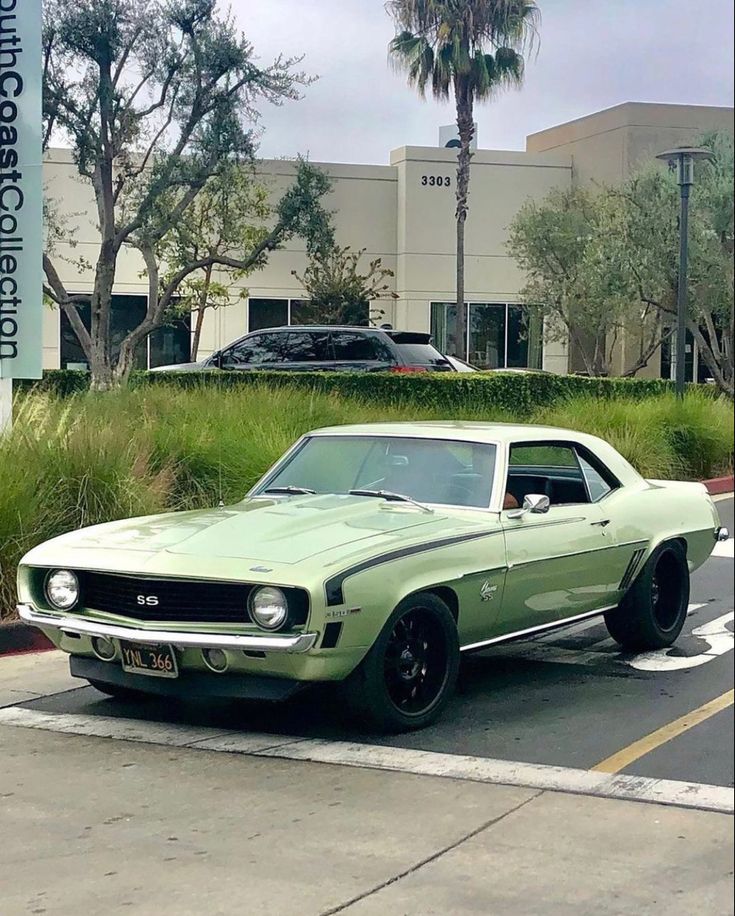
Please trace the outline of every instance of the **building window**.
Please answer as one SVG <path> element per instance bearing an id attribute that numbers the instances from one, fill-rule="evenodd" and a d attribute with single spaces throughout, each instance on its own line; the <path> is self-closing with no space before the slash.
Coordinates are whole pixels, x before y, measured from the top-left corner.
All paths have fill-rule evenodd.
<path id="1" fill-rule="evenodd" d="M 699 347 L 690 331 L 686 330 L 685 380 L 688 382 L 695 381 L 702 384 L 713 384 L 713 375 L 701 357 Z M 663 341 L 661 348 L 661 377 L 672 380 L 676 379 L 676 332 Z"/>
<path id="2" fill-rule="evenodd" d="M 248 331 L 252 332 L 258 330 L 284 326 L 289 324 L 289 299 L 282 299 L 250 298 L 248 302 Z"/>
<path id="3" fill-rule="evenodd" d="M 185 363 L 191 359 L 191 315 L 187 314 L 160 328 L 151 333 L 148 339 L 148 368 Z"/>
<path id="4" fill-rule="evenodd" d="M 323 313 L 321 309 L 314 308 L 309 300 L 300 299 L 258 298 L 249 298 L 248 303 L 248 332 L 265 329 L 290 325 L 327 324 L 338 323 L 323 320 Z M 364 316 L 357 324 L 368 326 L 369 322 L 367 308 Z"/>
<path id="5" fill-rule="evenodd" d="M 535 311 L 522 305 L 505 303 L 468 303 L 467 350 L 469 362 L 480 369 L 526 368 L 541 368 L 541 347 L 540 318 Z M 456 305 L 452 303 L 435 303 L 431 304 L 431 331 L 435 345 L 441 352 L 451 354 L 456 353 Z"/>
<path id="6" fill-rule="evenodd" d="M 143 369 L 189 361 L 190 355 L 190 316 L 185 316 L 153 332 L 135 351 L 134 368 Z M 114 295 L 112 299 L 111 332 L 113 359 L 117 358 L 121 342 L 131 330 L 138 326 L 145 316 L 148 297 L 138 296 Z M 60 310 L 60 364 L 62 368 L 89 370 L 89 363 L 65 312 Z M 80 304 L 77 309 L 86 328 L 90 329 L 90 304 Z"/>

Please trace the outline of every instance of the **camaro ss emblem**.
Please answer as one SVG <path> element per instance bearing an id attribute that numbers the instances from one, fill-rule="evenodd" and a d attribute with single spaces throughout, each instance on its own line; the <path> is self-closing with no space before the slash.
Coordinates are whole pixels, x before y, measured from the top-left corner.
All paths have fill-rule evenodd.
<path id="1" fill-rule="evenodd" d="M 138 595 L 136 600 L 139 606 L 159 606 L 159 597 L 152 595 Z"/>
<path id="2" fill-rule="evenodd" d="M 496 585 L 492 585 L 489 581 L 485 581 L 481 587 L 480 592 L 481 599 L 484 601 L 489 601 L 493 599 L 498 587 Z"/>

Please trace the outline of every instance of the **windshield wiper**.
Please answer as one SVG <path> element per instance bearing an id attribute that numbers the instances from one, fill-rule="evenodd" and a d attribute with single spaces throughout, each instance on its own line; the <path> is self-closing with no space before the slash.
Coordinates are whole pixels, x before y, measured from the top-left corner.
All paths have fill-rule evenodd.
<path id="1" fill-rule="evenodd" d="M 406 495 L 390 491 L 380 490 L 367 490 L 357 489 L 349 491 L 349 495 L 357 496 L 382 498 L 387 501 L 408 503 L 420 509 L 424 512 L 433 514 L 435 510 Z"/>
<path id="2" fill-rule="evenodd" d="M 313 495 L 317 492 L 315 490 L 303 487 L 288 485 L 290 486 L 284 486 L 268 488 L 262 492 L 266 494 L 280 494 L 303 495 Z"/>

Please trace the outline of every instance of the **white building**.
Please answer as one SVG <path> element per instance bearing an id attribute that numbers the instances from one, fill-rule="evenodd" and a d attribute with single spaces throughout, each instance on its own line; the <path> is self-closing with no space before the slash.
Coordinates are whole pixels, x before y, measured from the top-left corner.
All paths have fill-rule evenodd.
<path id="1" fill-rule="evenodd" d="M 618 182 L 663 149 L 694 141 L 704 130 L 733 130 L 733 110 L 728 108 L 628 103 L 528 136 L 526 152 L 478 150 L 472 160 L 471 207 L 467 226 L 466 297 L 469 304 L 468 349 L 472 362 L 489 367 L 537 365 L 560 373 L 580 368 L 574 353 L 561 344 L 548 344 L 542 349 L 533 328 L 525 332 L 520 291 L 524 280 L 506 250 L 507 228 L 526 199 L 543 197 L 553 188 L 594 181 Z M 395 300 L 384 304 L 386 321 L 398 328 L 432 331 L 439 348 L 450 348 L 453 331 L 455 276 L 455 149 L 405 146 L 391 153 L 389 166 L 317 164 L 329 173 L 335 186 L 325 205 L 335 212 L 338 244 L 366 250 L 365 261 L 379 257 L 394 273 Z M 226 308 L 208 312 L 199 355 L 203 357 L 253 329 L 299 322 L 299 303 L 304 294 L 292 272 L 302 273 L 307 264 L 303 247 L 296 242 L 270 256 L 267 266 L 246 279 L 248 296 Z M 56 201 L 65 224 L 74 230 L 75 248 L 57 251 L 58 269 L 68 289 L 76 294 L 91 291 L 92 273 L 71 263 L 81 257 L 94 264 L 99 243 L 92 190 L 80 180 L 67 150 L 51 150 L 47 156 L 44 177 L 48 195 Z M 139 322 L 147 304 L 142 262 L 133 251 L 122 252 L 115 287 L 114 323 L 120 335 Z M 64 315 L 49 308 L 44 324 L 44 366 L 50 368 L 82 366 L 85 358 Z M 140 357 L 140 366 L 183 361 L 188 359 L 189 321 L 156 332 Z M 294 165 L 281 161 L 263 161 L 259 169 L 277 197 L 293 178 Z M 642 374 L 657 375 L 666 370 L 665 358 L 656 357 Z M 691 373 L 696 371 L 696 353 L 692 351 Z"/>

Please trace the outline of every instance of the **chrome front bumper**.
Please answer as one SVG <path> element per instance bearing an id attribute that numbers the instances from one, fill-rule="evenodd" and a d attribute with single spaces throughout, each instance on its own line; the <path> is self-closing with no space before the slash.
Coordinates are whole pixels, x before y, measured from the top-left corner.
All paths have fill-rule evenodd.
<path id="1" fill-rule="evenodd" d="M 18 604 L 17 611 L 22 620 L 29 624 L 43 628 L 54 628 L 66 633 L 90 637 L 105 637 L 145 644 L 168 644 L 184 648 L 197 648 L 204 649 L 215 648 L 299 654 L 309 651 L 316 644 L 318 633 L 306 633 L 289 636 L 275 634 L 259 636 L 233 634 L 203 633 L 145 629 L 108 623 L 71 616 L 63 616 L 37 612 L 29 604 Z"/>

